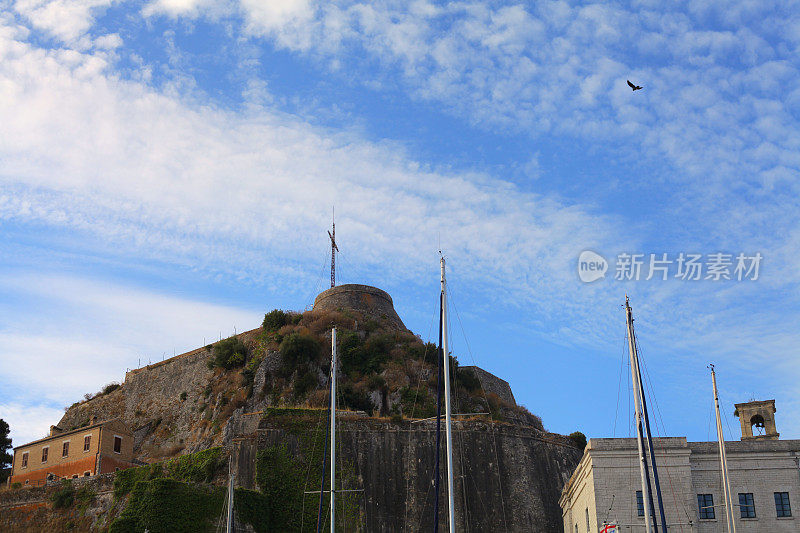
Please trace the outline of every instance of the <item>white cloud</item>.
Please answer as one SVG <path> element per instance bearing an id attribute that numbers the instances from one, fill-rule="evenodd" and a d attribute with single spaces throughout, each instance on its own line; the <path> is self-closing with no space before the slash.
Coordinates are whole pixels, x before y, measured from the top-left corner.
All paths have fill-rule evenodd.
<path id="1" fill-rule="evenodd" d="M 260 320 L 259 312 L 179 298 L 133 287 L 63 276 L 6 274 L 0 283 L 2 321 L 0 327 L 0 382 L 3 392 L 0 402 L 0 416 L 12 424 L 20 439 L 41 436 L 51 424 L 57 423 L 64 411 L 53 406 L 65 406 L 81 399 L 84 393 L 94 393 L 111 381 L 122 382 L 126 368 L 133 368 L 187 351 L 226 336 L 258 327 Z M 21 406 L 31 406 L 32 419 L 22 423 L 17 415 Z"/>
<path id="2" fill-rule="evenodd" d="M 308 281 L 307 266 L 324 249 L 330 205 L 336 203 L 345 259 L 351 259 L 355 275 L 378 271 L 397 284 L 416 284 L 429 271 L 439 234 L 457 280 L 474 285 L 493 302 L 518 304 L 521 320 L 545 320 L 565 325 L 550 333 L 555 341 L 605 347 L 619 319 L 607 303 L 618 299 L 620 286 L 577 286 L 573 266 L 579 252 L 588 247 L 604 251 L 637 247 L 641 235 L 587 206 L 524 190 L 497 177 L 422 167 L 395 144 L 367 142 L 352 132 L 312 127 L 297 118 L 254 103 L 241 112 L 215 108 L 197 95 L 121 79 L 110 67 L 106 51 L 42 50 L 25 41 L 25 29 L 0 26 L 0 122 L 11 135 L 0 136 L 0 220 L 40 223 L 86 235 L 106 253 L 152 258 L 281 286 Z M 728 76 L 728 71 L 691 72 L 680 89 L 670 87 L 687 72 L 670 66 L 633 72 L 644 80 L 653 105 L 630 99 L 622 77 L 626 62 L 602 51 L 621 38 L 609 22 L 630 15 L 598 9 L 578 12 L 563 3 L 543 5 L 537 19 L 517 11 L 493 10 L 478 3 L 438 8 L 418 1 L 408 13 L 386 10 L 381 4 L 319 7 L 306 4 L 248 16 L 253 29 L 291 48 L 325 54 L 353 38 L 387 65 L 398 65 L 413 94 L 449 105 L 478 123 L 602 138 L 639 135 L 643 146 L 666 153 L 677 166 L 697 175 L 714 165 L 717 173 L 734 168 L 781 188 L 797 159 L 786 147 L 796 142 L 791 133 L 754 144 L 752 132 L 738 128 L 757 120 L 761 131 L 795 121 L 773 97 L 748 94 L 735 103 L 725 84 L 759 86 L 750 75 Z M 2 332 L 15 356 L 37 358 L 62 339 L 72 353 L 88 354 L 79 366 L 100 383 L 113 378 L 136 353 L 199 345 L 200 328 L 177 338 L 156 322 L 176 318 L 191 312 L 184 303 L 171 306 L 153 294 L 125 305 L 126 292 L 62 279 L 43 281 L 52 294 L 64 286 L 76 308 L 67 316 L 82 317 L 69 331 L 90 331 L 94 319 L 125 339 L 72 336 L 66 330 Z M 761 339 L 777 354 L 791 353 L 795 334 L 773 334 L 778 311 L 764 309 L 761 323 L 744 330 L 735 303 L 755 294 L 755 289 L 726 294 L 711 285 L 654 287 L 642 284 L 634 289 L 642 316 L 650 317 L 654 339 L 745 366 Z M 683 44 L 694 62 L 703 63 L 731 50 L 726 36 L 691 35 Z M 757 234 L 730 233 L 725 218 L 707 240 L 774 249 Z M 799 376 L 800 369 L 783 355 L 774 359 L 783 376 Z M 87 391 L 74 373 L 57 398 Z M 126 316 L 139 325 L 120 333 L 108 317 Z M 232 311 L 210 310 L 207 327 L 216 328 Z M 781 255 L 791 259 L 799 246 L 796 229 Z M 137 316 L 137 309 L 170 309 L 149 319 Z M 764 71 L 787 77 L 782 64 L 769 64 Z M 254 85 L 259 101 L 270 102 L 263 86 Z M 796 393 L 796 381 L 781 388 L 787 398 Z M 708 128 L 733 132 L 710 140 Z M 759 174 L 769 159 L 782 166 Z M 686 20 L 676 17 L 673 31 L 677 36 Z M 90 367 L 105 354 L 109 366 Z M 687 209 L 710 204 L 687 200 Z M 579 55 L 597 43 L 597 54 Z M 566 36 L 549 39 L 555 27 Z M 9 367 L 2 374 L 21 378 Z M 764 54 L 756 40 L 750 49 Z M 753 152 L 739 161 L 730 156 Z M 98 297 L 108 289 L 111 300 Z M 159 346 L 141 341 L 153 337 Z"/>
<path id="3" fill-rule="evenodd" d="M 111 5 L 114 0 L 16 0 L 14 4 L 15 11 L 24 16 L 37 29 L 42 30 L 67 43 L 77 44 L 93 24 L 97 10 Z"/>
<path id="4" fill-rule="evenodd" d="M 143 7 L 142 14 L 146 17 L 158 15 L 165 15 L 174 18 L 184 17 L 193 18 L 203 14 L 212 19 L 216 19 L 222 16 L 230 14 L 235 11 L 234 5 L 230 2 L 226 0 L 153 0 Z"/>
<path id="5" fill-rule="evenodd" d="M 94 45 L 96 49 L 101 49 L 112 50 L 121 46 L 122 46 L 123 42 L 120 36 L 116 32 L 111 34 L 104 35 L 97 37 L 94 41 Z"/>
<path id="6" fill-rule="evenodd" d="M 31 441 L 47 436 L 50 426 L 58 422 L 63 414 L 63 409 L 57 408 L 42 404 L 10 402 L 0 401 L 0 417 L 8 423 L 10 428 L 10 436 L 12 440 L 12 446 L 16 447 Z"/>

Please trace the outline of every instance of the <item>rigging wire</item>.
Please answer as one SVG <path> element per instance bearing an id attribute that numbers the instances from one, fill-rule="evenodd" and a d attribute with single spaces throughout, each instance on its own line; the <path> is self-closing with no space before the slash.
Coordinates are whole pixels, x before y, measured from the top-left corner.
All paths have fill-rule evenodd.
<path id="1" fill-rule="evenodd" d="M 499 457 L 497 450 L 497 443 L 496 428 L 493 419 L 491 421 L 493 448 L 498 478 L 498 484 L 500 491 L 500 500 L 504 526 L 508 531 L 508 526 L 505 507 L 502 477 L 500 470 Z M 473 354 L 454 299 L 448 285 L 447 284 L 449 300 L 452 305 L 462 333 L 468 353 L 474 366 L 478 366 Z M 489 403 L 488 396 L 481 380 L 479 380 L 486 405 L 492 419 L 495 417 L 491 414 L 491 409 Z"/>
<path id="2" fill-rule="evenodd" d="M 311 293 L 301 301 L 306 302 L 306 308 L 309 308 L 313 303 L 313 298 L 321 292 L 320 290 L 322 281 L 325 277 L 325 271 L 328 264 L 329 258 L 326 251 L 326 255 L 324 260 L 319 274 L 317 277 L 317 281 L 313 288 Z"/>
<path id="3" fill-rule="evenodd" d="M 411 410 L 410 417 L 413 420 L 422 379 L 423 372 L 418 369 L 417 376 L 417 383 Z M 430 485 L 425 496 L 416 527 L 411 531 L 419 531 L 420 526 L 427 504 L 432 487 Z M 427 338 L 430 339 L 434 321 L 436 317 L 438 305 L 432 311 Z M 408 522 L 408 502 L 406 501 L 403 524 L 404 530 Z M 425 348 L 423 354 L 422 362 L 427 362 L 428 350 L 430 342 L 424 344 Z M 410 492 L 410 474 L 406 478 L 406 500 Z M 411 462 L 412 456 L 409 452 L 407 456 L 408 461 L 406 471 L 411 473 Z M 412 431 L 408 430 L 408 449 L 411 450 Z"/>
<path id="4" fill-rule="evenodd" d="M 618 392 L 613 426 L 612 433 L 612 438 L 614 438 L 616 433 L 616 428 L 618 416 L 619 406 L 621 394 L 621 387 L 622 379 L 626 357 L 625 339 L 623 339 L 622 348 L 621 353 L 622 355 L 620 363 L 620 367 L 618 385 Z"/>
<path id="5" fill-rule="evenodd" d="M 666 426 L 656 397 L 655 392 L 649 372 L 646 361 L 642 356 L 642 350 L 637 338 L 635 338 L 637 351 L 644 370 L 645 394 L 651 399 L 651 405 L 655 405 L 657 417 L 654 418 L 654 424 L 656 427 L 657 436 L 660 430 L 662 437 L 666 437 Z M 678 504 L 678 498 L 672 480 L 670 473 L 670 469 L 664 463 L 664 470 L 666 474 L 674 505 L 676 510 L 682 510 L 686 516 L 688 521 L 691 521 L 685 502 L 681 500 L 681 505 Z M 667 456 L 665 446 L 657 446 L 665 457 Z M 681 531 L 683 531 L 683 525 L 678 524 Z M 651 459 L 655 462 L 655 456 Z"/>

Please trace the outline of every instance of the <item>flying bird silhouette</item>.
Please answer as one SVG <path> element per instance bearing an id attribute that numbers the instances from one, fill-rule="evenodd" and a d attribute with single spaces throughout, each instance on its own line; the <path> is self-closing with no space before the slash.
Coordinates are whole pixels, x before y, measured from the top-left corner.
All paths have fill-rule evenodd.
<path id="1" fill-rule="evenodd" d="M 631 87 L 632 91 L 640 90 L 644 87 L 633 84 L 630 80 L 626 80 L 629 87 Z"/>

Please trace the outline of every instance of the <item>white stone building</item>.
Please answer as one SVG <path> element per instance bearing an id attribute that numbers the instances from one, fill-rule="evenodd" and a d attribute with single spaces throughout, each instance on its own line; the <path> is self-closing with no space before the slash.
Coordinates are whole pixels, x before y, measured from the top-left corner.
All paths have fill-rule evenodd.
<path id="1" fill-rule="evenodd" d="M 745 434 L 743 441 L 726 442 L 726 449 L 737 532 L 800 532 L 800 440 L 777 440 L 776 432 L 769 432 L 761 438 Z M 641 500 L 641 483 L 636 438 L 618 438 L 614 439 L 590 439 L 578 466 L 563 490 L 560 500 L 565 533 L 602 533 L 605 524 L 618 524 L 612 532 L 645 531 L 644 512 Z M 720 470 L 719 451 L 717 442 L 687 442 L 685 437 L 654 438 L 654 447 L 669 532 L 704 533 L 727 532 Z M 736 409 L 740 412 L 745 404 L 738 404 Z"/>

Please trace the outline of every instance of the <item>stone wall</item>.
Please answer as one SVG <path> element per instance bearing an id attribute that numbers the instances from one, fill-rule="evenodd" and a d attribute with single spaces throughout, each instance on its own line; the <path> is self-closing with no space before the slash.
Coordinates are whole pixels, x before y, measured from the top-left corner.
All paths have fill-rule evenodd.
<path id="1" fill-rule="evenodd" d="M 511 388 L 508 382 L 481 368 L 476 366 L 465 366 L 461 369 L 472 371 L 479 380 L 485 392 L 496 394 L 502 400 L 510 404 L 515 406 L 516 404 Z"/>
<path id="2" fill-rule="evenodd" d="M 566 438 L 532 429 L 502 424 L 496 425 L 473 421 L 454 423 L 454 452 L 456 530 L 464 532 L 492 531 L 497 532 L 563 532 L 558 499 L 562 488 L 581 457 L 581 452 Z M 359 529 L 372 532 L 416 531 L 428 529 L 433 519 L 432 502 L 432 485 L 435 457 L 435 425 L 431 423 L 394 423 L 371 420 L 342 420 L 337 431 L 337 449 L 352 466 L 364 492 L 360 505 L 364 522 Z M 237 484 L 251 488 L 255 485 L 254 459 L 258 449 L 277 444 L 285 444 L 295 451 L 300 448 L 296 436 L 264 420 L 258 430 L 248 437 L 235 439 L 237 462 Z M 446 503 L 445 461 L 442 453 L 442 494 L 440 502 L 441 529 L 445 529 Z"/>
<path id="3" fill-rule="evenodd" d="M 67 429 L 84 425 L 95 415 L 101 420 L 120 418 L 134 434 L 134 452 L 137 457 L 144 460 L 173 455 L 177 453 L 197 451 L 221 443 L 225 419 L 216 427 L 210 422 L 219 418 L 219 411 L 224 407 L 217 396 L 235 390 L 239 372 L 230 373 L 227 378 L 230 382 L 226 390 L 209 395 L 207 389 L 216 372 L 207 366 L 212 353 L 209 347 L 203 347 L 160 362 L 127 372 L 122 386 L 108 394 L 74 404 L 67 410 L 57 426 Z M 254 344 L 260 328 L 237 335 L 248 345 Z M 212 404 L 218 406 L 213 409 L 203 407 Z"/>
<path id="4" fill-rule="evenodd" d="M 381 321 L 387 321 L 401 330 L 407 329 L 394 309 L 391 296 L 384 291 L 374 287 L 356 284 L 346 284 L 331 288 L 319 294 L 315 299 L 313 310 L 318 311 L 330 311 L 351 310 L 362 314 L 365 318 Z"/>
<path id="5" fill-rule="evenodd" d="M 61 487 L 58 483 L 44 487 L 28 488 L 0 491 L 0 531 L 11 533 L 39 533 L 43 531 L 88 531 L 95 528 L 100 529 L 109 524 L 114 514 L 113 510 L 120 506 L 114 507 L 113 484 L 114 474 L 108 474 L 100 476 L 71 480 L 76 490 L 87 485 L 95 496 L 85 509 L 79 509 L 77 504 L 67 509 L 57 510 L 52 508 L 50 496 Z"/>

